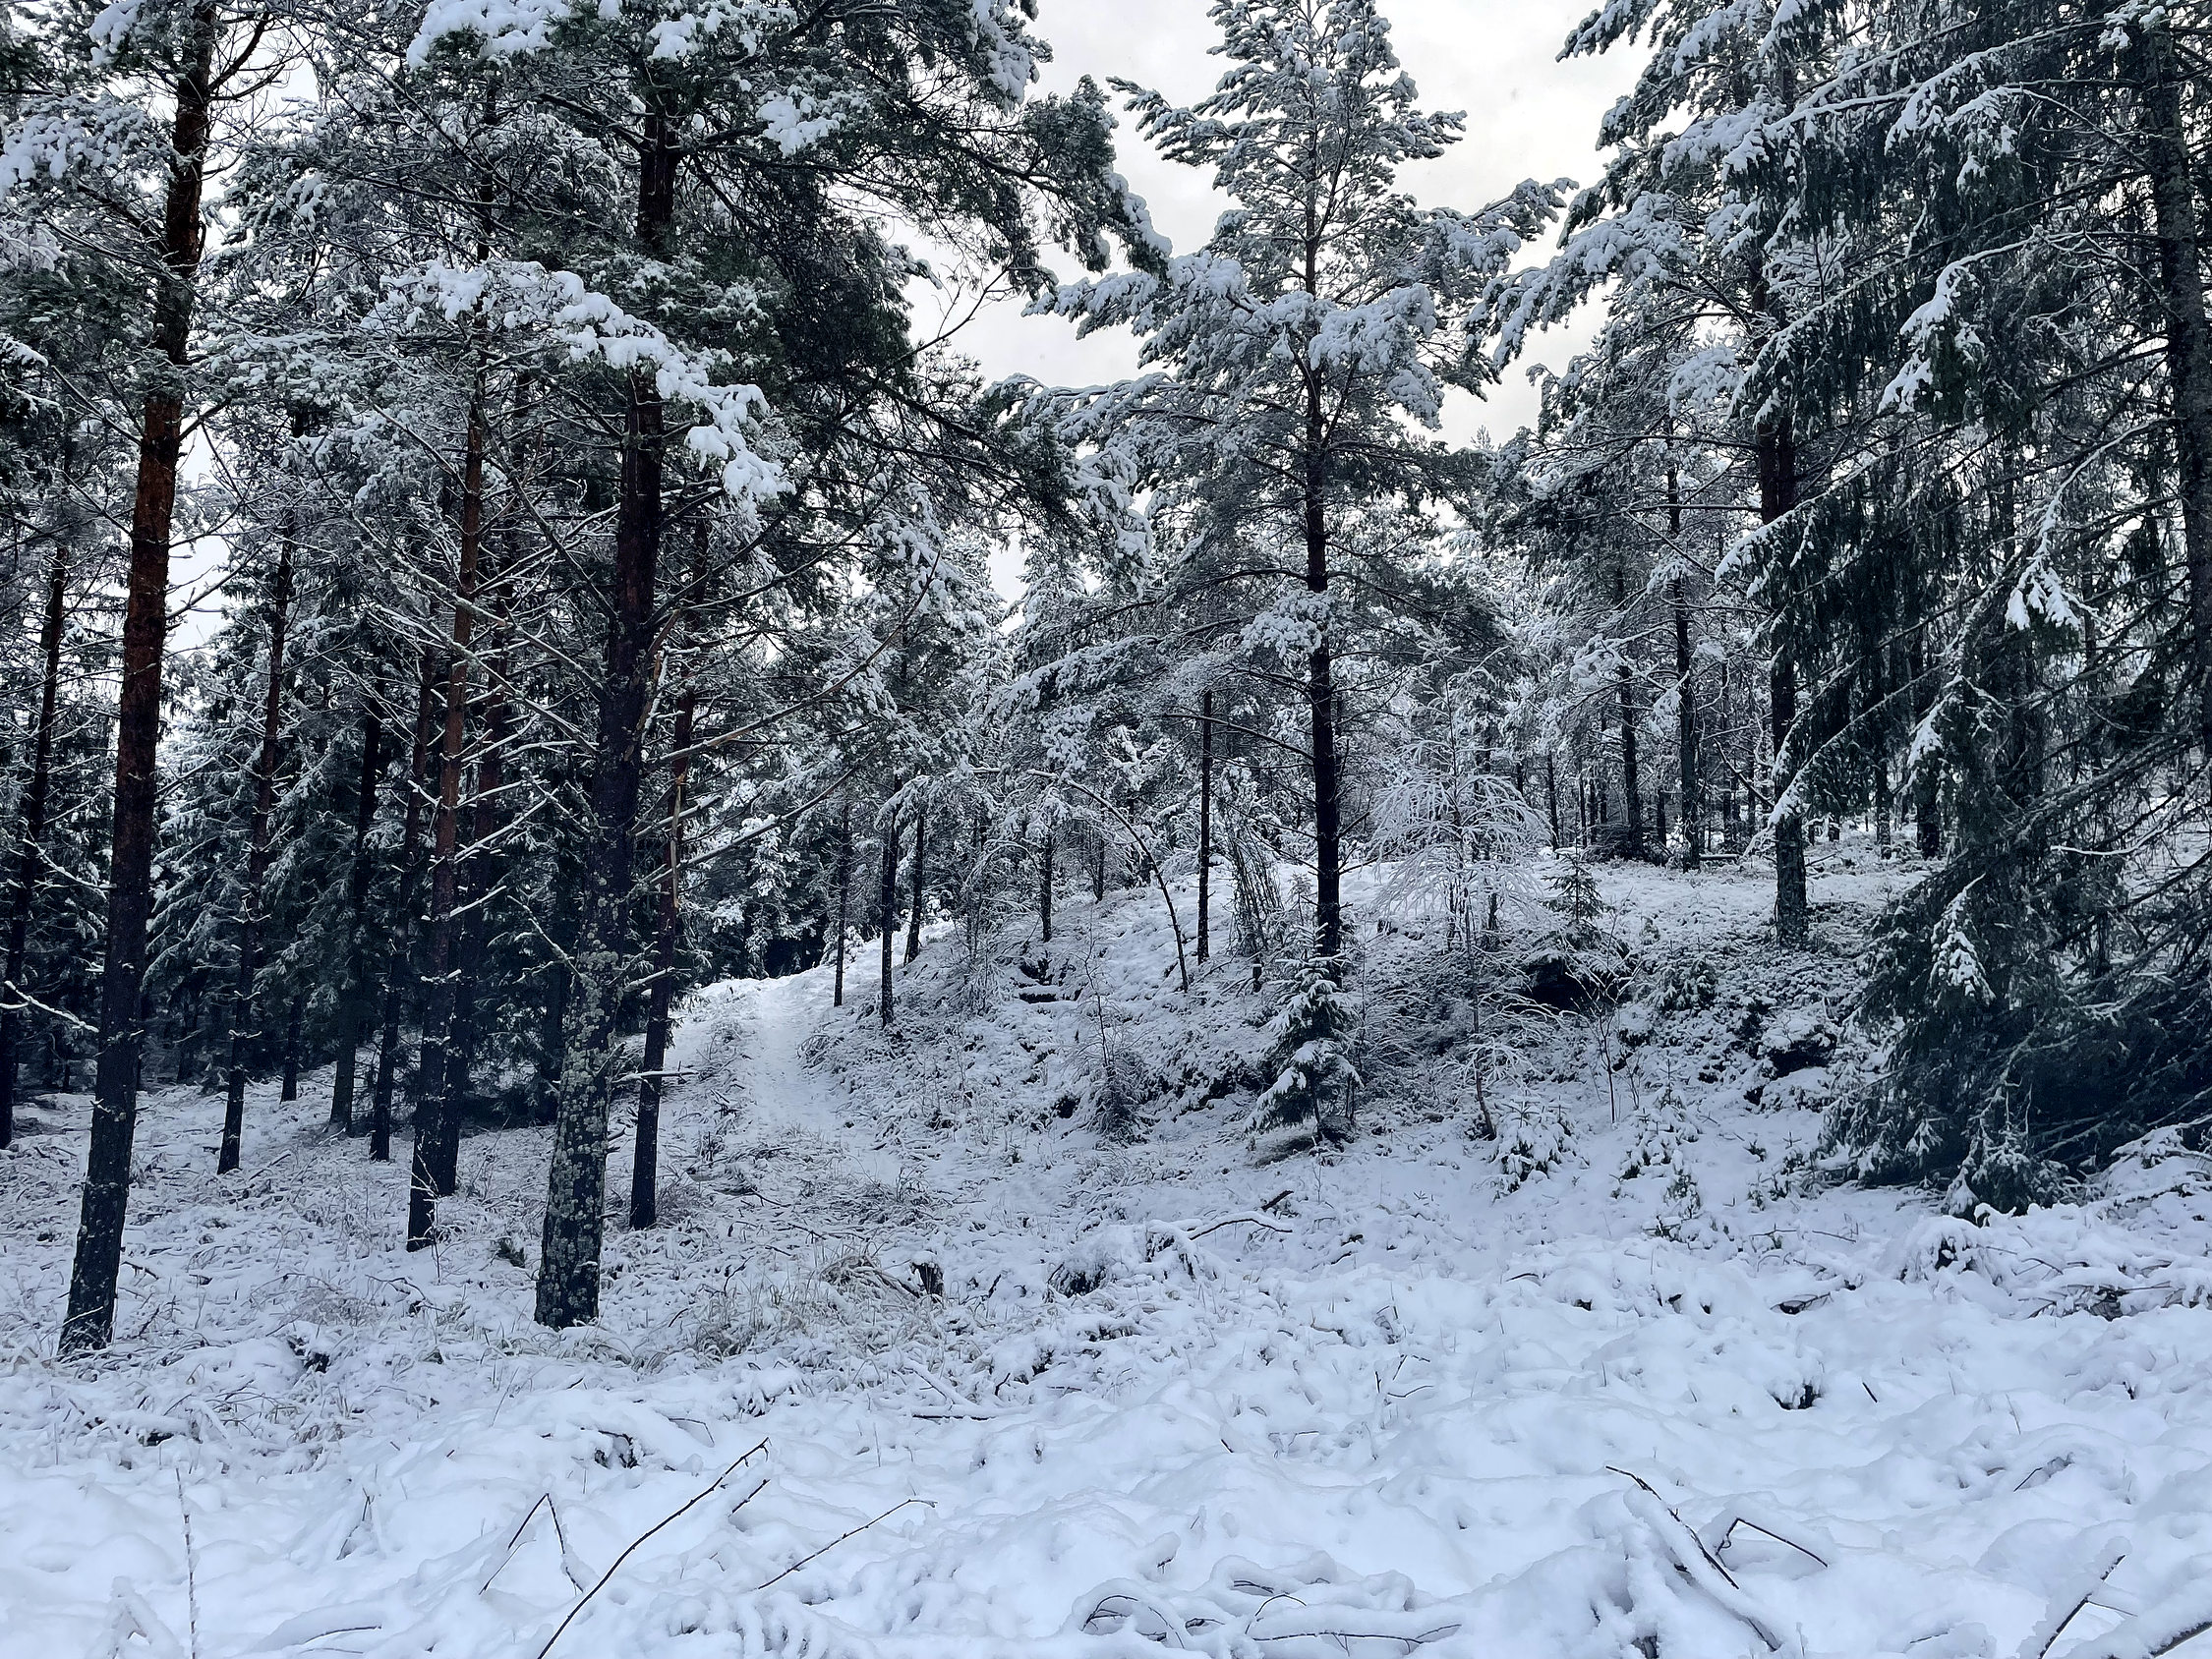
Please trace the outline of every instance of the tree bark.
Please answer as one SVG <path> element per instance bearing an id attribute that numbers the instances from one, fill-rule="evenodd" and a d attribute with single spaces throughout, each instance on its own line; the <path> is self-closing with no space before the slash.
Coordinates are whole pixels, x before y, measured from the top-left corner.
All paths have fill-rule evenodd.
<path id="1" fill-rule="evenodd" d="M 898 829 L 896 814 L 890 814 L 882 826 L 878 915 L 880 939 L 879 1013 L 881 1026 L 888 1031 L 895 1023 L 893 974 L 893 942 L 897 926 Z"/>
<path id="2" fill-rule="evenodd" d="M 1679 820 L 1684 841 L 1684 869 L 1695 871 L 1702 866 L 1704 816 L 1690 611 L 1683 578 L 1676 576 L 1671 585 L 1677 686 L 1677 739 L 1679 781 Z M 1681 501 L 1677 467 L 1670 464 L 1665 475 L 1671 537 L 1679 546 L 1681 527 Z"/>
<path id="3" fill-rule="evenodd" d="M 620 1006 L 629 942 L 629 914 L 650 689 L 666 443 L 665 412 L 654 370 L 640 366 L 628 377 L 609 631 L 600 696 L 592 779 L 593 846 L 586 872 L 586 936 L 578 955 L 551 1165 L 535 1311 L 538 1323 L 560 1330 L 598 1317 L 608 1133 L 614 1086 Z M 635 237 L 649 258 L 660 259 L 673 216 L 681 145 L 668 91 L 649 77 L 640 87 L 644 108 Z"/>
<path id="4" fill-rule="evenodd" d="M 431 653 L 425 649 L 418 677 L 418 704 L 408 769 L 401 782 L 405 800 L 396 902 L 396 925 L 387 954 L 382 1001 L 378 1061 L 373 1092 L 370 1158 L 375 1162 L 389 1161 L 391 1110 L 400 1052 L 400 1029 L 411 972 L 415 923 L 414 896 L 418 873 L 424 780 L 433 729 L 435 670 Z"/>
<path id="5" fill-rule="evenodd" d="M 651 1229 L 657 1224 L 658 1132 L 680 927 L 683 818 L 696 710 L 696 693 L 687 659 L 673 727 L 665 865 L 660 886 L 654 964 L 642 1054 L 630 1199 L 630 1225 L 633 1230 Z M 699 581 L 705 574 L 704 546 L 699 552 Z M 842 933 L 839 974 L 842 994 Z"/>
<path id="6" fill-rule="evenodd" d="M 1796 703 L 1795 667 L 1785 640 L 1778 641 L 1770 673 L 1770 701 L 1775 809 L 1773 819 L 1776 892 L 1775 916 L 1778 942 L 1787 946 L 1801 946 L 1810 939 L 1806 867 L 1805 830 L 1801 813 L 1787 802 L 1796 770 L 1788 749 Z M 1796 496 L 1796 454 L 1793 429 L 1786 414 L 1763 422 L 1754 434 L 1762 524 L 1773 524 L 1794 507 Z"/>
<path id="7" fill-rule="evenodd" d="M 359 1049 L 364 1033 L 367 971 L 364 915 L 374 868 L 368 845 L 377 813 L 381 724 L 374 694 L 364 701 L 362 719 L 362 763 L 359 777 L 347 894 L 349 924 L 343 1000 L 339 1011 L 339 1048 L 335 1064 L 329 1120 L 332 1127 L 349 1134 L 352 1130 Z"/>
<path id="8" fill-rule="evenodd" d="M 914 857 L 911 878 L 911 911 L 905 944 L 904 959 L 909 964 L 915 960 L 920 950 L 926 884 L 926 865 L 928 810 L 926 798 L 917 799 L 914 840 Z"/>
<path id="9" fill-rule="evenodd" d="M 436 1201 L 448 1187 L 440 1178 L 448 1088 L 446 1060 L 455 1001 L 454 946 L 457 927 L 459 797 L 466 753 L 469 668 L 482 543 L 486 445 L 485 377 L 480 368 L 475 378 L 467 414 L 453 613 L 443 674 L 442 736 L 433 833 L 431 916 L 425 1005 L 415 1090 L 414 1130 L 406 1241 L 409 1251 L 428 1247 L 437 1237 Z"/>
<path id="10" fill-rule="evenodd" d="M 286 1024 L 280 1089 L 280 1103 L 289 1103 L 298 1100 L 298 1081 L 302 1058 L 301 1046 L 304 1011 L 304 995 L 296 992 L 290 1001 Z"/>
<path id="11" fill-rule="evenodd" d="M 1054 830 L 1049 825 L 1045 830 L 1041 850 L 1039 888 L 1039 910 L 1042 944 L 1049 944 L 1052 937 L 1055 838 Z"/>
<path id="12" fill-rule="evenodd" d="M 1202 968 L 1209 958 L 1209 918 L 1211 842 L 1211 779 L 1213 756 L 1213 692 L 1209 689 L 1200 693 L 1200 745 L 1195 959 Z"/>
<path id="13" fill-rule="evenodd" d="M 1332 658 L 1325 632 L 1309 655 L 1308 693 L 1314 801 L 1315 870 L 1315 954 L 1323 960 L 1334 960 L 1342 949 L 1341 864 L 1341 833 Z M 1319 389 L 1316 381 L 1309 390 L 1309 433 L 1310 455 L 1304 517 L 1307 558 L 1306 581 L 1310 593 L 1324 596 L 1328 588 L 1327 534 L 1318 451 L 1321 442 Z"/>
<path id="14" fill-rule="evenodd" d="M 184 37 L 186 59 L 175 85 L 170 169 L 163 205 L 159 273 L 149 342 L 164 364 L 144 408 L 132 520 L 117 730 L 117 756 L 93 1119 L 61 1351 L 66 1355 L 100 1349 L 110 1341 L 125 1227 L 143 1034 L 140 1008 L 152 898 L 152 865 L 157 818 L 156 770 L 171 539 L 184 422 L 184 376 L 204 236 L 202 198 L 213 98 L 212 74 L 218 28 L 214 0 L 196 0 Z"/>
<path id="15" fill-rule="evenodd" d="M 1942 852 L 1940 774 L 1932 760 L 1924 759 L 1913 769 L 1910 783 L 1915 826 L 1915 849 L 1923 859 L 1939 857 Z M 1912 700 L 1915 735 L 1934 708 L 1934 695 L 1929 686 L 1924 624 L 1915 629 L 1909 641 L 1907 670 L 1913 686 Z"/>
<path id="16" fill-rule="evenodd" d="M 0 1001 L 0 1150 L 12 1145 L 19 1063 L 17 1051 L 21 1024 L 29 931 L 44 855 L 44 841 L 51 782 L 51 765 L 66 608 L 69 540 L 57 533 L 49 569 L 41 635 L 42 679 L 30 775 L 24 804 L 6 947 L 6 983 Z"/>
<path id="17" fill-rule="evenodd" d="M 838 901 L 835 945 L 834 993 L 833 1006 L 842 1006 L 844 1002 L 849 908 L 852 845 L 850 827 L 850 801 L 848 794 L 842 799 L 839 824 Z"/>
<path id="18" fill-rule="evenodd" d="M 498 884 L 498 863 L 491 847 L 499 831 L 503 799 L 503 767 L 509 735 L 506 658 L 503 650 L 489 672 L 467 842 L 460 855 L 462 915 L 456 940 L 454 1005 L 445 1060 L 444 1101 L 438 1152 L 437 1192 L 442 1197 L 457 1191 L 457 1165 L 460 1133 L 469 1098 L 479 1028 L 479 986 L 488 932 L 491 898 Z M 494 623 L 503 627 L 506 611 L 503 594 Z"/>
<path id="19" fill-rule="evenodd" d="M 2140 46 L 2147 137 L 2145 151 L 2150 178 L 2168 370 L 2176 428 L 2177 487 L 2182 513 L 2200 743 L 2212 753 L 2212 321 L 2208 323 L 2194 188 L 2181 97 L 2183 74 L 2175 48 L 2171 21 L 2163 17 L 2143 29 Z"/>
<path id="20" fill-rule="evenodd" d="M 233 991 L 226 1072 L 226 1106 L 216 1173 L 233 1173 L 240 1165 L 248 1048 L 256 1037 L 254 1011 L 266 874 L 270 859 L 270 830 L 281 730 L 281 688 L 292 577 L 293 532 L 288 524 L 279 540 L 278 563 L 271 582 L 267 672 L 259 751 L 253 774 L 254 797 L 249 830 L 248 868 L 242 893 L 236 977 Z"/>

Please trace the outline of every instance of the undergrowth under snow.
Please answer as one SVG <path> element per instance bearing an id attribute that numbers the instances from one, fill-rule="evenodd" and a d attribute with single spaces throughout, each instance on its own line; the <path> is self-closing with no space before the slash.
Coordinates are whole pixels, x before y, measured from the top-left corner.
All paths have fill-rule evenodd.
<path id="1" fill-rule="evenodd" d="M 1814 1160 L 1822 1104 L 1864 1060 L 1838 1033 L 1864 925 L 1892 880 L 1847 842 L 1815 875 L 1817 950 L 1783 957 L 1759 931 L 1767 889 L 1754 871 L 1601 876 L 1639 971 L 1623 1008 L 1531 1028 L 1520 1061 L 1485 1078 L 1499 1137 L 1475 1133 L 1462 1026 L 1417 924 L 1362 941 L 1370 1082 L 1356 1138 L 1338 1153 L 1253 1142 L 1247 1130 L 1265 1010 L 1232 959 L 1177 990 L 1172 940 L 1151 894 L 1069 906 L 1050 949 L 1016 926 L 978 966 L 949 929 L 901 979 L 901 1032 L 828 1005 L 827 976 L 715 986 L 690 999 L 668 1116 L 663 1229 L 611 1234 L 604 1324 L 556 1338 L 528 1319 L 547 1137 L 529 1129 L 473 1135 L 439 1250 L 399 1249 L 404 1172 L 322 1130 L 324 1077 L 294 1107 L 254 1099 L 243 1173 L 210 1174 L 218 1101 L 176 1089 L 146 1100 L 116 1349 L 93 1363 L 55 1361 L 87 1103 L 50 1101 L 0 1170 L 10 1232 L 0 1265 L 0 1655 L 543 1655 L 1057 1656 L 1839 1656 L 2149 1655 L 2212 1611 L 2212 1173 L 2176 1140 L 2145 1142 L 2073 1206 L 1973 1223 L 1915 1196 L 1827 1184 Z"/>

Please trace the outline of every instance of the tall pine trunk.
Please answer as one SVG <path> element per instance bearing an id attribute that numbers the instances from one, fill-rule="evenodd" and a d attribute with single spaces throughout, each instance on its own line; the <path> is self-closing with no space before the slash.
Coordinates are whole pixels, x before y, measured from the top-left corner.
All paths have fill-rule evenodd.
<path id="1" fill-rule="evenodd" d="M 1200 745 L 1195 959 L 1202 968 L 1209 958 L 1209 919 L 1211 840 L 1211 780 L 1213 757 L 1213 693 L 1209 688 L 1200 694 Z"/>
<path id="2" fill-rule="evenodd" d="M 400 1057 L 401 1025 L 412 972 L 415 923 L 415 887 L 419 873 L 424 779 L 433 730 L 435 665 L 431 652 L 426 647 L 419 671 L 417 709 L 408 769 L 402 780 L 404 807 L 396 908 L 397 922 L 387 952 L 382 999 L 378 1060 L 373 1091 L 370 1158 L 380 1163 L 389 1160 L 393 1095 Z"/>
<path id="3" fill-rule="evenodd" d="M 896 812 L 887 814 L 882 826 L 878 914 L 880 939 L 879 1012 L 881 1026 L 888 1031 L 895 1023 L 893 973 L 893 944 L 897 924 L 898 825 Z"/>
<path id="4" fill-rule="evenodd" d="M 1679 818 L 1684 843 L 1684 869 L 1694 871 L 1702 866 L 1704 816 L 1690 611 L 1684 580 L 1677 574 L 1670 587 L 1677 682 L 1677 740 L 1679 783 Z M 1666 492 L 1671 536 L 1678 548 L 1681 529 L 1681 503 L 1678 469 L 1670 463 L 1666 475 Z"/>
<path id="5" fill-rule="evenodd" d="M 446 1060 L 455 1001 L 454 946 L 457 926 L 459 799 L 466 755 L 469 665 L 482 543 L 486 441 L 485 383 L 481 369 L 473 384 L 467 419 L 453 612 L 443 676 L 442 734 L 433 834 L 431 912 L 425 1005 L 415 1090 L 414 1142 L 409 1190 L 407 1249 L 424 1249 L 436 1239 L 436 1201 L 447 1187 L 440 1177 L 447 1102 Z"/>
<path id="6" fill-rule="evenodd" d="M 1802 946 L 1809 938 L 1805 830 L 1801 812 L 1786 803 L 1796 773 L 1788 743 L 1795 718 L 1796 669 L 1785 640 L 1778 640 L 1770 673 L 1771 726 L 1774 752 L 1773 776 L 1776 807 L 1773 820 L 1776 888 L 1775 915 L 1778 942 L 1787 946 Z M 1794 506 L 1796 495 L 1796 456 L 1793 430 L 1786 415 L 1761 422 L 1755 440 L 1762 524 L 1774 524 Z"/>
<path id="7" fill-rule="evenodd" d="M 680 903 L 686 789 L 695 725 L 696 692 L 688 658 L 682 667 L 682 682 L 673 728 L 664 867 L 658 899 L 653 977 L 649 993 L 640 1076 L 630 1199 L 630 1226 L 635 1230 L 656 1226 L 659 1126 L 681 921 Z M 702 532 L 694 589 L 705 573 L 706 559 Z M 842 994 L 842 932 L 839 974 Z"/>
<path id="8" fill-rule="evenodd" d="M 503 770 L 509 733 L 506 658 L 503 651 L 488 676 L 467 841 L 461 855 L 461 919 L 456 941 L 454 1002 L 445 1061 L 444 1102 L 438 1152 L 438 1194 L 445 1197 L 456 1191 L 459 1139 L 469 1098 L 479 1028 L 479 987 L 489 926 L 490 902 L 499 876 L 492 844 L 499 833 L 504 785 Z M 495 620 L 502 626 L 506 616 L 503 596 Z"/>
<path id="9" fill-rule="evenodd" d="M 834 950 L 835 956 L 833 1007 L 844 1004 L 848 927 L 852 848 L 850 822 L 850 801 L 848 793 L 841 800 L 837 875 L 838 903 Z"/>
<path id="10" fill-rule="evenodd" d="M 666 444 L 665 411 L 654 371 L 640 367 L 628 374 L 609 628 L 595 738 L 592 788 L 593 839 L 586 872 L 585 934 L 578 953 L 550 1173 L 535 1309 L 538 1323 L 560 1330 L 598 1317 L 607 1152 L 629 933 L 628 925 L 650 688 Z M 665 88 L 647 80 L 640 154 L 636 238 L 649 257 L 660 259 L 673 216 L 681 143 Z"/>
<path id="11" fill-rule="evenodd" d="M 2177 489 L 2182 512 L 2194 675 L 2197 681 L 2199 736 L 2205 750 L 2212 753 L 2212 322 L 2208 322 L 2189 142 L 2181 101 L 2183 74 L 2175 48 L 2171 21 L 2163 18 L 2144 29 L 2139 48 L 2147 132 L 2145 151 L 2150 178 L 2169 380 L 2176 429 Z"/>
<path id="12" fill-rule="evenodd" d="M 302 1044 L 305 1003 L 304 994 L 296 992 L 290 1001 L 286 1023 L 279 1099 L 283 1104 L 297 1101 L 299 1074 L 303 1058 Z"/>
<path id="13" fill-rule="evenodd" d="M 914 856 L 911 877 L 911 911 L 905 944 L 904 959 L 909 964 L 915 960 L 920 950 L 926 884 L 926 866 L 928 811 L 926 797 L 917 799 L 914 839 Z"/>
<path id="14" fill-rule="evenodd" d="M 1315 954 L 1326 962 L 1336 959 L 1342 947 L 1340 805 L 1332 657 L 1325 631 L 1309 654 L 1308 694 L 1313 787 L 1315 853 Z M 1308 469 L 1305 483 L 1304 527 L 1307 559 L 1306 586 L 1315 596 L 1325 595 L 1328 587 L 1327 534 L 1320 449 L 1323 440 L 1319 384 L 1310 381 L 1308 411 Z"/>
<path id="15" fill-rule="evenodd" d="M 1052 937 L 1054 881 L 1055 834 L 1053 827 L 1047 826 L 1041 848 L 1038 901 L 1042 944 L 1049 944 Z"/>
<path id="16" fill-rule="evenodd" d="M 329 1124 L 342 1132 L 352 1132 L 360 1045 L 364 1036 L 367 982 L 365 908 L 374 869 L 369 847 L 377 811 L 381 724 L 374 694 L 364 701 L 361 737 L 362 751 L 347 887 L 348 927 L 343 991 L 338 1015 L 339 1037 L 330 1107 Z"/>
<path id="17" fill-rule="evenodd" d="M 104 1348 L 111 1336 L 126 1219 L 142 1043 L 141 1006 L 150 912 L 157 802 L 156 775 L 170 548 L 184 424 L 184 376 L 204 236 L 201 206 L 213 98 L 212 75 L 218 29 L 214 0 L 196 0 L 183 32 L 186 61 L 177 81 L 150 343 L 162 363 L 144 406 L 131 531 L 117 731 L 117 755 L 94 1105 L 81 1213 L 61 1351 L 70 1354 Z"/>
<path id="18" fill-rule="evenodd" d="M 1915 827 L 1915 851 L 1924 859 L 1940 857 L 1943 846 L 1939 772 L 1932 757 L 1924 757 L 1913 768 L 1909 783 Z M 1926 624 L 1914 629 L 1908 645 L 1907 671 L 1911 682 L 1915 736 L 1935 706 L 1927 659 Z"/>
<path id="19" fill-rule="evenodd" d="M 30 776 L 24 802 L 6 947 L 6 982 L 0 994 L 0 1150 L 12 1145 L 19 1065 L 18 1052 L 29 935 L 42 864 L 51 778 L 52 752 L 66 608 L 69 542 L 57 534 L 48 571 L 47 591 L 40 637 L 42 676 Z"/>
<path id="20" fill-rule="evenodd" d="M 229 1173 L 240 1165 L 248 1049 L 259 1034 L 255 1028 L 255 980 L 258 973 L 266 874 L 270 859 L 270 830 L 280 739 L 281 690 L 292 575 L 292 533 L 288 525 L 279 542 L 278 563 L 271 582 L 267 673 L 249 830 L 248 863 L 239 922 L 238 961 L 232 1000 L 226 1076 L 226 1104 L 216 1173 Z"/>

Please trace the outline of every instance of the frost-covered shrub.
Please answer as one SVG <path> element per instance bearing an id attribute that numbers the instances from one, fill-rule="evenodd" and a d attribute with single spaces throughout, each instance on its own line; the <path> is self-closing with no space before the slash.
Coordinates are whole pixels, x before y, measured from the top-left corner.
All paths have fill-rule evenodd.
<path id="1" fill-rule="evenodd" d="M 1684 1101 L 1670 1082 L 1651 1104 L 1638 1113 L 1633 1119 L 1631 1144 L 1621 1178 L 1629 1180 L 1655 1169 L 1679 1167 L 1681 1147 L 1697 1138 L 1696 1128 L 1690 1121 Z"/>
<path id="2" fill-rule="evenodd" d="M 1661 1207 L 1653 1229 L 1655 1235 L 1678 1242 L 1694 1242 L 1707 1238 L 1717 1230 L 1706 1212 L 1705 1200 L 1694 1173 L 1685 1166 L 1676 1169 L 1663 1193 Z"/>
<path id="3" fill-rule="evenodd" d="M 1572 1148 L 1566 1120 L 1557 1110 L 1539 1103 L 1519 1101 L 1499 1109 L 1497 1161 L 1502 1191 L 1511 1192 L 1566 1160 Z"/>
<path id="4" fill-rule="evenodd" d="M 1257 1100 L 1252 1121 L 1255 1131 L 1311 1124 L 1320 1135 L 1340 1142 L 1352 1125 L 1356 1092 L 1362 1080 L 1350 1058 L 1350 1043 L 1357 1024 L 1357 1001 L 1342 989 L 1334 962 L 1314 960 L 1302 965 L 1285 1000 L 1267 1026 L 1269 1045 L 1265 1066 L 1275 1077 Z"/>
<path id="5" fill-rule="evenodd" d="M 1104 1135 L 1126 1136 L 1135 1132 L 1141 1108 L 1161 1091 L 1162 1081 L 1158 1071 L 1139 1052 L 1118 1037 L 1105 1043 L 1101 1063 L 1100 1076 L 1093 1099 L 1095 1127 Z"/>
<path id="6" fill-rule="evenodd" d="M 1657 1005 L 1661 1012 L 1695 1011 L 1712 1007 L 1717 998 L 1719 986 L 1718 970 L 1709 958 L 1698 956 L 1670 960 L 1661 971 L 1656 994 Z"/>

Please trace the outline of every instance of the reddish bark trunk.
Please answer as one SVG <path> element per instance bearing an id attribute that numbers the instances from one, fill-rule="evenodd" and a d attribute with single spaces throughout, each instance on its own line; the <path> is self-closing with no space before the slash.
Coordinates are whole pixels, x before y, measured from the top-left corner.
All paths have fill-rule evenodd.
<path id="1" fill-rule="evenodd" d="M 102 1348 L 110 1341 L 126 1218 L 142 1039 L 141 1009 L 157 817 L 156 768 L 171 539 L 185 412 L 183 379 L 204 236 L 201 207 L 213 98 L 212 71 L 218 29 L 214 0 L 198 0 L 184 33 L 186 59 L 176 81 L 169 179 L 164 200 L 159 276 L 149 337 L 164 365 L 145 404 L 132 521 L 117 727 L 117 758 L 94 1105 L 82 1211 L 60 1351 L 70 1354 Z"/>

